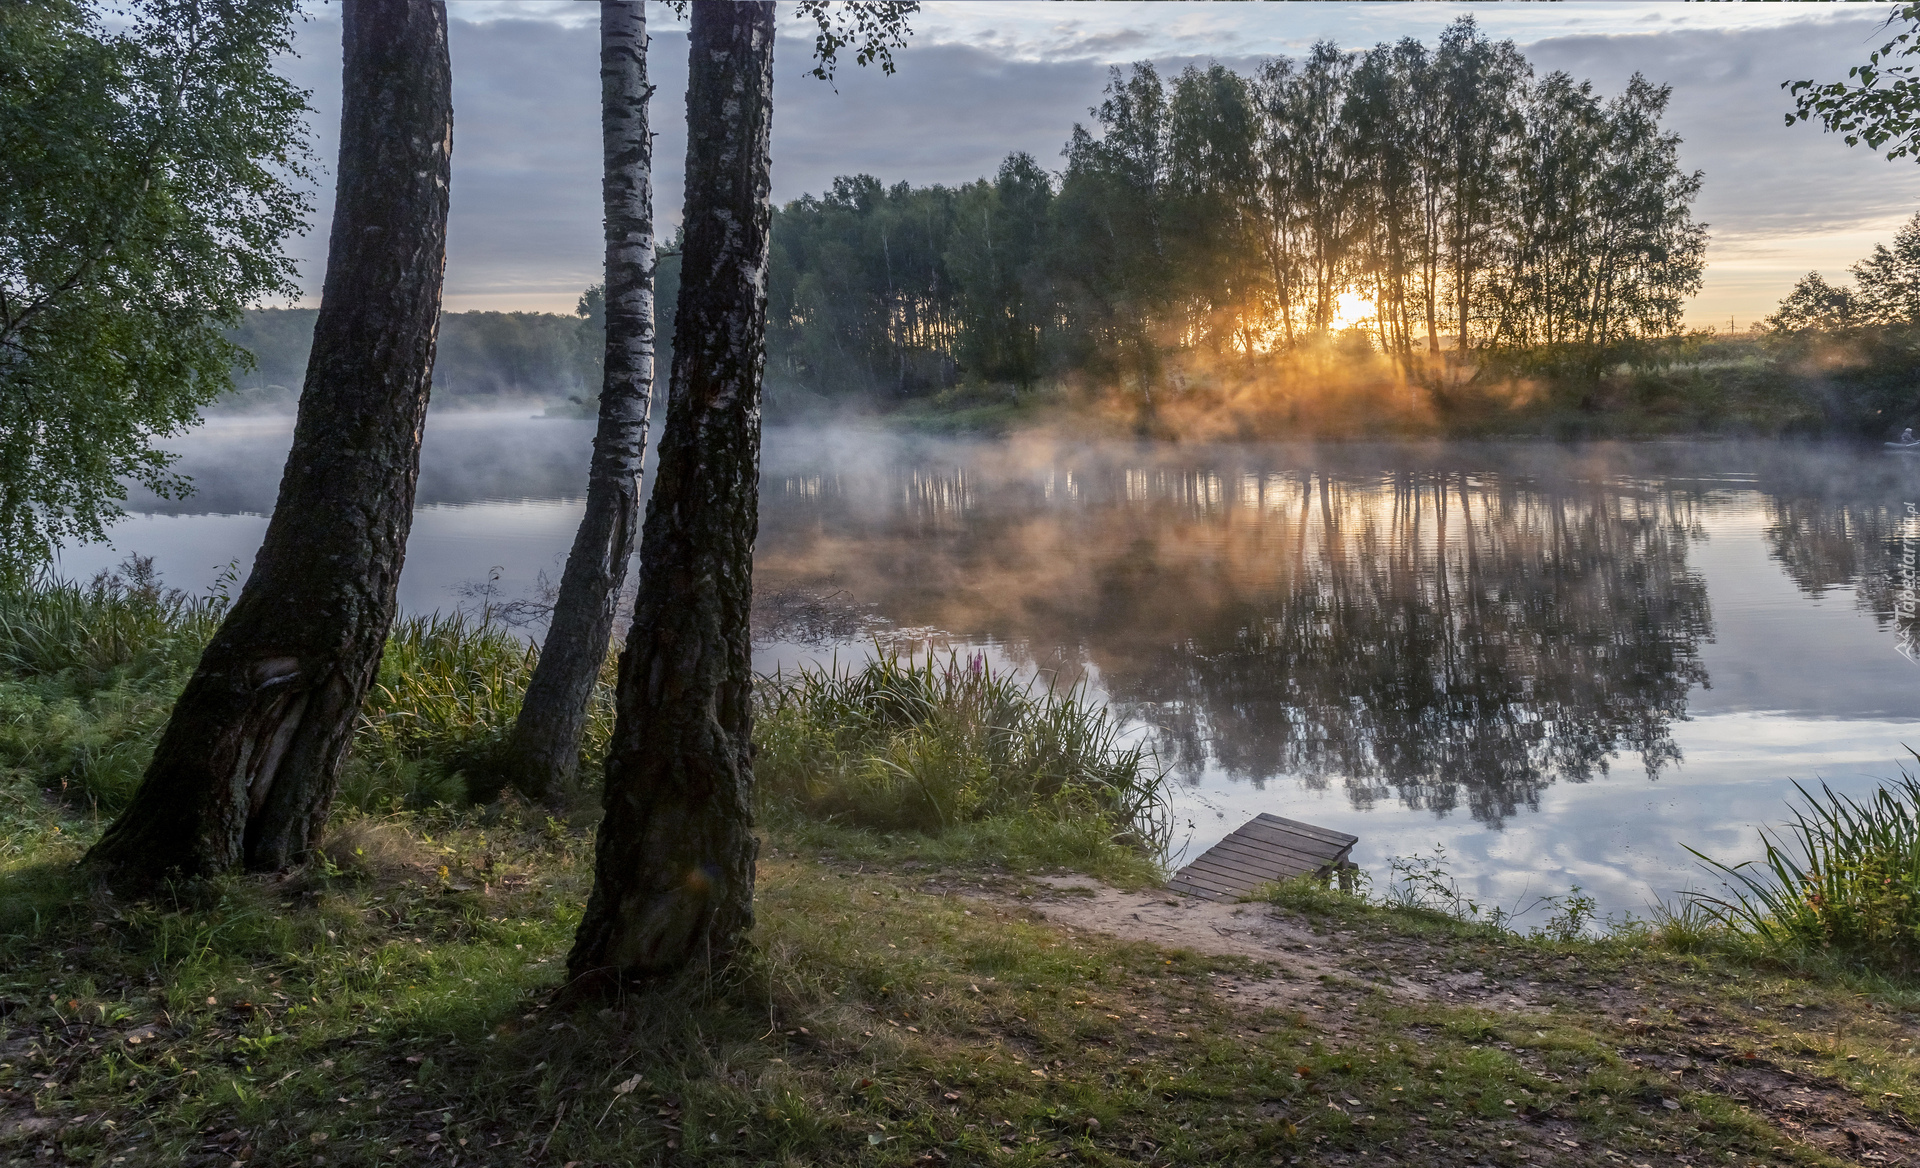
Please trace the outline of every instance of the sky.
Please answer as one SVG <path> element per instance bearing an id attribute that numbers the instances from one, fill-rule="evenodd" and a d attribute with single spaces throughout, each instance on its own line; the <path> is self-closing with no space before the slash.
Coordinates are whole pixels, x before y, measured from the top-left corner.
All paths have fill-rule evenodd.
<path id="1" fill-rule="evenodd" d="M 1890 4 L 1726 4 L 1589 0 L 1553 4 L 932 2 L 919 14 L 894 76 L 846 64 L 833 87 L 807 76 L 812 35 L 785 13 L 776 47 L 773 194 L 781 202 L 824 189 L 837 174 L 871 173 L 887 183 L 961 183 L 993 172 L 1007 153 L 1023 149 L 1054 170 L 1072 127 L 1099 102 L 1109 66 L 1151 59 L 1166 73 L 1213 59 L 1243 71 L 1270 56 L 1298 55 L 1322 37 L 1352 49 L 1411 35 L 1432 43 L 1449 20 L 1470 12 L 1490 35 L 1518 42 L 1540 75 L 1557 68 L 1616 93 L 1636 70 L 1674 89 L 1666 125 L 1683 137 L 1682 165 L 1705 173 L 1695 214 L 1711 231 L 1705 286 L 1688 308 L 1690 325 L 1743 328 L 1770 312 L 1801 274 L 1816 269 L 1835 279 L 1920 208 L 1920 165 L 1886 160 L 1806 124 L 1785 125 L 1791 103 L 1779 83 L 1797 79 L 1837 80 L 1882 42 Z M 569 311 L 601 265 L 596 5 L 568 0 L 455 0 L 449 3 L 455 113 L 452 205 L 445 300 L 448 309 Z M 322 281 L 339 102 L 340 32 L 336 5 L 313 4 L 285 69 L 311 96 L 318 175 L 315 226 L 294 248 L 312 304 Z M 656 206 L 662 224 L 678 222 L 684 154 L 685 24 L 652 3 Z"/>

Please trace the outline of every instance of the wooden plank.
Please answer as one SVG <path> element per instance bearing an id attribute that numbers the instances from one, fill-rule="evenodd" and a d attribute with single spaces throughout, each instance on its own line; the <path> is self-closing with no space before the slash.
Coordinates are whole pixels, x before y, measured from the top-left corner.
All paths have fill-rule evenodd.
<path id="1" fill-rule="evenodd" d="M 1358 836 L 1289 819 L 1268 813 L 1260 813 L 1253 822 L 1263 822 L 1291 829 L 1302 834 L 1349 846 L 1358 842 Z"/>
<path id="2" fill-rule="evenodd" d="M 1358 836 L 1346 832 L 1311 824 L 1270 813 L 1263 812 L 1257 815 L 1253 821 L 1283 826 L 1307 834 L 1335 841 L 1344 841 L 1357 842 Z"/>
<path id="3" fill-rule="evenodd" d="M 1357 837 L 1321 829 L 1316 829 L 1274 816 L 1262 816 L 1255 819 L 1246 826 L 1269 831 L 1283 832 L 1294 837 L 1313 842 L 1317 846 L 1334 849 L 1350 846 L 1357 841 Z"/>
<path id="4" fill-rule="evenodd" d="M 1179 876 L 1225 891 L 1233 891 L 1242 886 L 1251 878 L 1243 874 L 1224 870 L 1213 865 L 1201 865 L 1197 863 L 1180 870 Z"/>
<path id="5" fill-rule="evenodd" d="M 1273 844 L 1254 837 L 1236 835 L 1225 838 L 1215 846 L 1253 856 L 1273 857 L 1273 862 L 1305 865 L 1307 870 L 1312 870 L 1330 861 L 1333 857 L 1329 854 L 1304 852 L 1296 848 Z"/>
<path id="6" fill-rule="evenodd" d="M 1259 885 L 1309 874 L 1327 874 L 1346 862 L 1358 837 L 1263 813 L 1234 830 L 1173 876 L 1167 885 L 1172 890 L 1213 901 L 1236 899 Z"/>
<path id="7" fill-rule="evenodd" d="M 1224 841 L 1194 862 L 1205 860 L 1224 863 L 1273 878 L 1277 875 L 1317 870 L 1325 862 L 1317 858 L 1309 859 L 1278 852 L 1251 849 L 1239 842 L 1228 843 Z"/>
<path id="8" fill-rule="evenodd" d="M 1298 832 L 1282 825 L 1263 823 L 1256 821 L 1245 825 L 1232 834 L 1252 838 L 1258 838 L 1312 853 L 1328 855 L 1336 853 L 1343 848 L 1352 846 L 1353 841 L 1332 841 Z"/>
<path id="9" fill-rule="evenodd" d="M 1316 869 L 1303 869 L 1296 865 L 1279 866 L 1269 863 L 1264 864 L 1238 857 L 1224 857 L 1215 852 L 1195 861 L 1192 866 L 1235 878 L 1245 886 L 1255 883 L 1281 881 Z"/>
<path id="10" fill-rule="evenodd" d="M 1183 872 L 1177 879 L 1181 884 L 1219 896 L 1223 895 L 1228 896 L 1237 895 L 1233 886 L 1208 875 Z"/>
<path id="11" fill-rule="evenodd" d="M 1250 833 L 1234 838 L 1235 845 L 1258 852 L 1278 855 L 1292 858 L 1311 867 L 1317 867 L 1331 861 L 1339 852 L 1335 850 L 1308 849 L 1294 841 L 1273 839 Z"/>
<path id="12" fill-rule="evenodd" d="M 1228 852 L 1249 857 L 1261 857 L 1265 862 L 1277 867 L 1300 872 L 1312 872 L 1333 863 L 1331 855 L 1305 855 L 1289 849 L 1243 840 L 1227 841 L 1221 840 Z"/>
<path id="13" fill-rule="evenodd" d="M 1204 856 L 1183 870 L 1183 874 L 1205 874 L 1238 888 L 1247 888 L 1257 884 L 1285 878 L 1272 870 L 1260 870 L 1228 862 L 1224 862 L 1213 856 Z"/>
<path id="14" fill-rule="evenodd" d="M 1204 883 L 1187 879 L 1183 876 L 1170 881 L 1169 886 L 1171 890 L 1214 900 L 1234 898 L 1238 894 L 1229 889 L 1221 889 L 1210 882 Z"/>

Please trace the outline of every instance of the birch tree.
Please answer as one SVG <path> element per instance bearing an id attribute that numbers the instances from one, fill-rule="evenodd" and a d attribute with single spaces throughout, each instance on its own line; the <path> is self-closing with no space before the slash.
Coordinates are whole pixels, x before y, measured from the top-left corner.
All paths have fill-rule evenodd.
<path id="1" fill-rule="evenodd" d="M 392 621 L 412 506 L 438 326 L 449 190 L 452 115 L 445 7 L 416 0 L 348 0 L 343 6 L 343 102 L 336 195 L 326 277 L 292 443 L 273 514 L 252 570 L 173 710 L 144 777 L 130 804 L 86 857 L 96 871 L 132 889 L 153 889 L 171 873 L 197 877 L 233 868 L 276 870 L 307 855 L 326 823 L 340 765 Z"/>
<path id="2" fill-rule="evenodd" d="M 605 259 L 603 372 L 584 514 L 564 569 L 549 628 L 507 747 L 507 774 L 518 789 L 533 799 L 556 796 L 573 783 L 593 689 L 607 654 L 620 594 L 635 546 L 655 363 L 654 275 L 655 245 L 652 199 L 646 16 L 644 0 L 601 0 L 600 55 Z"/>

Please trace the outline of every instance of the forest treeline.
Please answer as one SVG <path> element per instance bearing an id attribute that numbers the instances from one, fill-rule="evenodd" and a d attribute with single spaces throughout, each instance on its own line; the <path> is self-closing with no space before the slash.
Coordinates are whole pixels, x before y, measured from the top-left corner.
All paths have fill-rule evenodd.
<path id="1" fill-rule="evenodd" d="M 472 312 L 443 314 L 433 377 L 436 399 L 487 399 L 505 397 L 562 397 L 583 399 L 597 394 L 602 347 L 598 300 L 591 293 L 582 299 L 582 311 L 576 316 L 536 312 Z M 236 390 L 226 405 L 291 408 L 301 387 L 311 346 L 317 308 L 251 309 L 241 326 L 228 334 L 230 340 L 253 355 L 254 368 L 235 370 Z"/>
<path id="2" fill-rule="evenodd" d="M 1273 58 L 1246 76 L 1220 65 L 1190 66 L 1168 81 L 1148 62 L 1113 71 L 1092 127 L 1074 126 L 1056 174 L 1026 153 L 1010 154 L 995 176 L 958 186 L 887 185 L 869 175 L 845 177 L 776 211 L 768 315 L 768 382 L 831 397 L 910 398 L 969 382 L 1024 387 L 1065 378 L 1143 392 L 1188 379 L 1196 362 L 1260 363 L 1335 347 L 1388 357 L 1403 375 L 1521 355 L 1534 367 L 1592 377 L 1646 343 L 1679 333 L 1684 300 L 1699 288 L 1706 236 L 1690 212 L 1702 178 L 1679 168 L 1678 138 L 1660 127 L 1669 91 L 1637 75 L 1612 97 L 1560 71 L 1538 78 L 1512 41 L 1493 42 L 1462 17 L 1431 48 L 1411 38 L 1353 53 L 1321 41 L 1303 59 Z M 457 313 L 445 316 L 434 383 L 442 396 L 589 395 L 597 377 L 598 319 L 583 300 L 581 314 Z M 237 339 L 261 364 L 243 383 L 296 385 L 303 351 L 287 337 L 311 312 L 254 313 Z"/>
<path id="3" fill-rule="evenodd" d="M 1850 269 L 1852 284 L 1830 282 L 1817 271 L 1802 277 L 1766 323 L 1772 362 L 1817 392 L 1824 403 L 1845 410 L 1871 432 L 1893 433 L 1920 420 L 1920 406 L 1915 387 L 1920 384 L 1920 217 L 1919 213 L 1898 231 L 1890 244 L 1878 244 Z"/>
<path id="4" fill-rule="evenodd" d="M 574 313 L 474 311 L 442 314 L 433 377 L 435 403 L 480 405 L 503 399 L 538 398 L 557 408 L 565 399 L 576 412 L 587 413 L 600 392 L 604 357 L 605 302 L 603 285 L 592 285 L 581 294 Z M 221 402 L 226 409 L 292 409 L 301 387 L 312 342 L 316 308 L 262 309 L 248 310 L 240 326 L 226 333 L 229 340 L 252 356 L 252 366 L 234 369 L 235 391 Z M 672 298 L 678 290 L 679 255 L 671 248 L 662 250 L 657 272 L 660 368 L 664 371 L 671 356 Z"/>
<path id="5" fill-rule="evenodd" d="M 1045 398 L 1022 391 L 1071 386 L 1154 408 L 1156 428 L 1224 434 L 1531 431 L 1578 434 L 1877 432 L 1916 420 L 1914 385 L 1920 375 L 1920 219 L 1856 266 L 1851 288 L 1810 273 L 1761 327 L 1733 336 L 1683 328 L 1683 305 L 1700 287 L 1707 231 L 1690 213 L 1703 176 L 1680 168 L 1677 136 L 1661 128 L 1669 91 L 1637 75 L 1612 96 L 1559 71 L 1538 77 L 1512 42 L 1493 42 L 1462 17 L 1431 48 L 1411 38 L 1353 53 L 1323 41 L 1301 59 L 1273 58 L 1245 75 L 1212 63 L 1164 80 L 1150 63 L 1114 70 L 1090 124 L 1073 127 L 1056 173 L 1026 153 L 1010 154 L 995 176 L 956 186 L 887 185 L 871 175 L 846 176 L 775 211 L 767 335 L 768 409 L 850 399 L 889 407 Z M 599 388 L 603 322 L 599 289 L 588 289 L 575 314 L 478 312 L 445 314 L 433 382 L 439 403 L 532 397 L 590 403 Z M 313 310 L 255 310 L 231 336 L 258 364 L 236 376 L 239 402 L 289 403 L 309 346 Z M 661 251 L 662 350 L 679 274 L 676 244 Z"/>
<path id="6" fill-rule="evenodd" d="M 1168 82 L 1148 62 L 1113 71 L 1092 127 L 1075 125 L 1056 175 L 1022 152 L 1009 156 L 994 177 L 955 187 L 886 186 L 872 176 L 840 177 L 826 193 L 789 202 L 776 216 L 769 316 L 770 373 L 824 393 L 911 395 L 969 380 L 1024 385 L 1067 374 L 1150 391 L 1184 358 L 1251 361 L 1331 344 L 1389 355 L 1405 372 L 1522 350 L 1554 370 L 1595 374 L 1637 343 L 1679 333 L 1683 303 L 1700 285 L 1706 235 L 1689 210 L 1702 178 L 1679 167 L 1678 138 L 1660 127 L 1669 91 L 1637 75 L 1613 97 L 1558 71 L 1539 78 L 1511 41 L 1493 42 L 1462 17 L 1430 48 L 1413 38 L 1355 53 L 1321 41 L 1303 59 L 1273 58 L 1247 76 L 1220 65 L 1190 66 Z"/>

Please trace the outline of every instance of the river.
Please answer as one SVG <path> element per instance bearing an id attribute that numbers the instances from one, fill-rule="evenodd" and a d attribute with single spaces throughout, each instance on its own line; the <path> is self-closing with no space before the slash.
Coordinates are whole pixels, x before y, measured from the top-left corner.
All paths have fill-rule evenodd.
<path id="1" fill-rule="evenodd" d="M 1782 819 L 1796 779 L 1858 794 L 1899 773 L 1920 741 L 1920 674 L 1907 573 L 1920 549 L 1920 461 L 1852 447 L 1731 442 L 1270 445 L 1153 444 L 1089 438 L 917 439 L 878 429 L 777 427 L 766 432 L 757 568 L 756 667 L 765 670 L 892 647 L 969 654 L 1084 686 L 1152 744 L 1173 778 L 1181 855 L 1193 855 L 1260 810 L 1356 833 L 1356 859 L 1383 883 L 1393 857 L 1444 851 L 1449 870 L 1479 903 L 1519 910 L 1577 883 L 1611 913 L 1635 912 L 1686 887 L 1714 887 L 1687 848 L 1734 861 L 1758 855 L 1756 828 Z M 534 598 L 558 572 L 580 511 L 590 423 L 450 412 L 431 415 L 401 604 L 417 613 Z M 59 571 L 81 579 L 133 552 L 151 555 L 169 585 L 204 589 L 230 561 L 244 574 L 271 507 L 291 420 L 219 416 L 173 445 L 197 491 L 181 501 L 136 492 L 108 544 L 66 550 Z"/>

